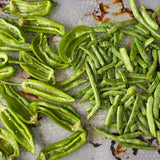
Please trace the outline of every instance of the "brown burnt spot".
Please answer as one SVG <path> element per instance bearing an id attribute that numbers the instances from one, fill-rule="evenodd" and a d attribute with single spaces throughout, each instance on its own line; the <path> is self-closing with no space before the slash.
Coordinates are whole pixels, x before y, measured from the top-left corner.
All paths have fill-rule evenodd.
<path id="1" fill-rule="evenodd" d="M 55 43 L 60 41 L 58 40 L 54 40 L 54 39 L 56 35 L 54 33 L 49 39 L 49 43 Z"/>
<path id="2" fill-rule="evenodd" d="M 27 124 L 27 125 L 29 129 L 35 128 L 38 127 L 34 124 Z"/>
<path id="3" fill-rule="evenodd" d="M 106 18 L 108 17 L 104 18 L 104 22 L 107 22 L 111 20 L 111 18 Z"/>
<path id="4" fill-rule="evenodd" d="M 115 132 L 111 133 L 116 136 L 119 136 L 119 133 Z"/>
<path id="5" fill-rule="evenodd" d="M 84 15 L 81 19 L 82 22 L 86 17 L 94 15 L 91 13 L 86 13 L 88 14 L 84 14 Z"/>
<path id="6" fill-rule="evenodd" d="M 115 147 L 114 149 L 114 145 L 117 143 L 113 140 L 112 139 L 110 149 L 112 153 L 112 154 L 117 160 L 121 160 L 121 158 L 117 157 Z"/>
<path id="7" fill-rule="evenodd" d="M 40 136 L 39 134 L 40 138 L 44 135 L 40 134 Z"/>
<path id="8" fill-rule="evenodd" d="M 94 143 L 91 141 L 88 142 L 93 145 L 93 147 L 97 148 L 98 147 L 102 145 L 103 144 L 95 143 Z"/>
<path id="9" fill-rule="evenodd" d="M 115 150 L 115 154 L 118 155 L 121 153 L 125 153 L 126 152 L 126 148 L 125 151 L 121 145 L 117 145 L 116 149 Z"/>
<path id="10" fill-rule="evenodd" d="M 120 0 L 116 0 L 111 4 L 116 4 L 122 2 Z"/>
<path id="11" fill-rule="evenodd" d="M 109 8 L 109 4 L 107 5 L 103 4 L 103 8 L 106 9 L 108 9 Z"/>
<path id="12" fill-rule="evenodd" d="M 42 99 L 38 97 L 40 96 L 34 95 L 32 94 L 27 92 L 21 91 L 20 92 L 20 93 L 27 96 L 31 98 L 33 98 L 37 100 L 41 100 Z"/>
<path id="13" fill-rule="evenodd" d="M 132 149 L 133 151 L 133 155 L 136 156 L 138 151 L 139 150 L 134 148 Z"/>
<path id="14" fill-rule="evenodd" d="M 146 8 L 146 11 L 152 14 L 154 11 L 153 9 Z"/>
<path id="15" fill-rule="evenodd" d="M 26 78 L 28 79 L 35 79 L 35 78 L 30 76 L 28 77 Z"/>

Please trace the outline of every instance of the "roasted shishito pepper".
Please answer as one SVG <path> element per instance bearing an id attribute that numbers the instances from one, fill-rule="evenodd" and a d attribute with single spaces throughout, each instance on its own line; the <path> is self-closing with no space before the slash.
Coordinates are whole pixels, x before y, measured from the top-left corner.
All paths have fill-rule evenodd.
<path id="1" fill-rule="evenodd" d="M 39 125 L 39 123 L 37 119 L 37 114 L 36 114 L 32 111 L 28 101 L 16 92 L 14 91 L 12 87 L 6 84 L 1 84 L 0 87 L 0 92 L 10 108 L 14 110 L 19 118 L 20 119 L 24 122 L 28 124 L 35 124 Z"/>
<path id="2" fill-rule="evenodd" d="M 19 147 L 18 144 L 12 134 L 6 130 L 2 128 L 0 128 L 0 151 L 4 153 L 5 153 L 5 159 L 7 160 L 11 160 L 13 156 L 14 157 L 18 157 L 20 153 Z M 0 158 L 2 158 L 1 155 Z"/>
<path id="3" fill-rule="evenodd" d="M 74 151 L 83 145 L 86 141 L 86 137 L 87 133 L 83 132 L 77 132 L 75 133 L 69 137 L 63 140 L 64 141 L 57 142 L 42 149 L 41 150 L 39 156 L 36 160 L 54 160 L 59 159 L 65 156 L 66 156 Z"/>
<path id="4" fill-rule="evenodd" d="M 0 103 L 0 118 L 5 127 L 7 128 L 9 132 L 13 135 L 17 142 L 19 142 L 21 144 L 29 151 L 33 154 L 35 153 L 35 146 L 32 135 L 27 127 L 17 116 L 16 112 L 15 112 L 10 108 L 6 106 L 2 105 L 2 103 Z"/>
<path id="5" fill-rule="evenodd" d="M 78 131 L 85 132 L 81 125 L 81 121 L 79 117 L 78 117 L 72 112 L 65 107 L 60 106 L 44 101 L 34 101 L 30 104 L 33 109 L 34 112 L 42 113 L 47 115 L 51 120 L 59 125 L 65 129 L 71 132 L 76 132 Z"/>
<path id="6" fill-rule="evenodd" d="M 3 80 L 9 78 L 13 76 L 16 70 L 11 66 L 6 66 L 2 68 L 0 68 L 0 80 Z"/>
<path id="7" fill-rule="evenodd" d="M 44 16 L 50 12 L 51 8 L 57 4 L 56 2 L 55 4 L 55 2 L 51 0 L 35 1 L 29 1 L 17 0 L 19 1 L 15 0 L 10 0 L 9 4 L 8 4 L 2 9 L 4 10 L 8 8 L 9 8 L 9 11 L 13 14 L 19 16 L 25 17 L 26 16 L 34 16 L 32 15 L 40 16 Z"/>

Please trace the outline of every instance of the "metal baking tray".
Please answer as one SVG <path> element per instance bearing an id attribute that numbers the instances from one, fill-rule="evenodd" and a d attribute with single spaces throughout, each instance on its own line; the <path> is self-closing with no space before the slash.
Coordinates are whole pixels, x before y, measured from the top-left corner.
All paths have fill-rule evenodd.
<path id="1" fill-rule="evenodd" d="M 132 16 L 129 11 L 129 4 L 128 0 L 123 0 L 124 7 L 118 0 L 55 0 L 58 4 L 53 8 L 47 17 L 61 23 L 65 26 L 67 32 L 72 28 L 79 25 L 98 26 L 98 21 L 106 20 L 110 19 L 110 22 L 116 23 L 125 20 L 132 19 Z M 61 159 L 64 160 L 116 160 L 114 159 L 123 160 L 160 160 L 160 150 L 151 151 L 130 149 L 125 147 L 121 148 L 117 148 L 117 144 L 113 141 L 111 141 L 97 134 L 93 131 L 93 127 L 95 126 L 103 127 L 106 115 L 106 111 L 101 111 L 89 121 L 86 120 L 86 109 L 89 105 L 88 102 L 79 105 L 78 100 L 72 104 L 76 111 L 81 114 L 81 118 L 83 125 L 89 132 L 86 143 L 80 148 L 71 154 Z M 41 127 L 29 126 L 33 135 L 36 147 L 36 151 L 35 155 L 31 155 L 27 150 L 20 145 L 21 151 L 20 157 L 14 159 L 17 160 L 34 160 L 38 157 L 40 149 L 44 147 L 54 143 L 62 140 L 71 135 L 72 134 L 53 123 L 50 119 L 44 115 L 40 115 L 40 119 Z M 160 6 L 160 0 L 136 0 L 137 5 L 143 4 L 147 8 L 154 10 L 157 6 Z M 56 80 L 62 80 L 74 73 L 71 69 L 67 69 L 56 72 Z M 26 78 L 30 77 L 17 66 L 16 67 L 18 71 L 15 76 L 11 80 L 15 82 L 19 82 Z M 53 50 L 57 52 L 57 47 L 59 42 L 61 38 L 57 36 L 51 35 L 49 38 L 49 43 Z M 32 39 L 35 34 L 27 32 L 26 33 L 28 40 Z M 29 100 L 38 98 L 31 95 L 23 95 Z M 9 2 L 2 0 L 0 2 L 0 8 L 4 8 L 2 7 Z M 150 138 L 149 141 L 158 145 L 157 139 Z M 13 17 L 10 15 L 6 15 L 0 11 L 0 17 Z M 17 58 L 17 53 L 8 53 L 12 57 Z M 81 86 L 69 93 L 72 94 L 81 89 Z M 129 44 L 127 39 L 125 41 L 126 45 L 130 45 Z M 3 127 L 3 125 L 0 121 L 0 127 Z M 23 92 L 20 93 L 24 94 Z M 111 131 L 114 132 L 114 130 Z"/>

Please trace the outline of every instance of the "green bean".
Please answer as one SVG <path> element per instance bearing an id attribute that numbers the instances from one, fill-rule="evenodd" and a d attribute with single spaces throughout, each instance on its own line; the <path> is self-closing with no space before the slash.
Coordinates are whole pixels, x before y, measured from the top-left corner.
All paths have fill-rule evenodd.
<path id="1" fill-rule="evenodd" d="M 91 85 L 89 83 L 88 85 L 75 94 L 72 96 L 76 99 L 79 98 L 85 94 L 91 87 Z"/>
<path id="2" fill-rule="evenodd" d="M 101 92 L 106 91 L 117 91 L 117 90 L 126 88 L 126 86 L 127 85 L 124 84 L 120 85 L 112 87 L 105 87 L 100 89 Z"/>
<path id="3" fill-rule="evenodd" d="M 131 88 L 128 88 L 127 92 L 123 97 L 121 100 L 122 103 L 125 103 L 130 97 L 134 95 L 137 90 L 137 87 L 133 86 L 129 87 Z"/>
<path id="4" fill-rule="evenodd" d="M 130 60 L 128 55 L 127 52 L 126 48 L 123 47 L 119 49 L 120 51 L 120 53 L 122 57 L 122 59 L 126 67 L 126 68 L 129 72 L 133 72 L 133 67 Z"/>
<path id="5" fill-rule="evenodd" d="M 112 125 L 111 123 L 111 128 L 113 129 L 117 128 L 117 123 L 113 123 Z"/>
<path id="6" fill-rule="evenodd" d="M 152 94 L 152 91 L 153 93 L 155 89 L 158 85 L 160 81 L 158 77 L 156 75 L 156 77 L 152 83 L 149 87 L 147 91 L 149 94 Z"/>
<path id="7" fill-rule="evenodd" d="M 117 48 L 112 45 L 110 48 L 111 52 L 121 60 L 123 61 L 123 59 L 120 53 L 117 49 Z"/>
<path id="8" fill-rule="evenodd" d="M 147 35 L 151 34 L 149 33 L 151 32 L 140 23 L 138 23 L 134 26 L 137 28 L 141 30 Z"/>
<path id="9" fill-rule="evenodd" d="M 141 16 L 140 13 L 139 13 L 135 3 L 135 0 L 129 0 L 130 6 L 134 16 L 137 20 L 139 22 L 142 24 L 151 32 L 152 36 L 156 38 L 156 39 L 160 39 L 160 35 L 156 32 L 155 33 L 155 29 L 154 31 L 150 26 L 149 27 Z"/>
<path id="10" fill-rule="evenodd" d="M 108 41 L 101 41 L 103 42 L 99 42 L 99 46 L 105 48 L 103 47 L 107 48 L 113 45 L 112 44 L 112 43 Z"/>
<path id="11" fill-rule="evenodd" d="M 134 95 L 130 97 L 124 104 L 125 108 L 127 108 L 132 104 L 136 101 L 135 100 Z"/>
<path id="12" fill-rule="evenodd" d="M 147 25 L 151 27 L 152 29 L 157 30 L 158 30 L 159 26 L 149 15 L 145 9 L 143 5 L 141 5 L 140 8 L 140 12 L 143 18 Z"/>
<path id="13" fill-rule="evenodd" d="M 104 66 L 105 64 L 103 59 L 100 53 L 95 45 L 91 45 L 92 50 L 95 54 L 97 58 L 98 59 L 101 66 Z M 91 40 L 95 40 L 96 38 L 96 36 L 94 32 L 93 32 L 89 34 L 91 38 Z"/>
<path id="14" fill-rule="evenodd" d="M 157 52 L 154 48 L 152 51 L 152 55 L 154 59 L 154 60 L 148 71 L 146 75 L 148 79 L 152 79 L 154 74 L 157 67 L 158 58 L 157 53 Z"/>
<path id="15" fill-rule="evenodd" d="M 124 62 L 120 60 L 115 66 L 115 68 L 119 67 L 124 64 Z"/>
<path id="16" fill-rule="evenodd" d="M 140 66 L 144 68 L 147 68 L 147 64 L 138 56 L 137 55 L 136 59 Z"/>
<path id="17" fill-rule="evenodd" d="M 147 106 L 146 104 L 147 112 L 147 118 L 150 131 L 152 135 L 152 136 L 156 137 L 156 132 L 153 116 L 153 98 L 154 97 L 150 96 L 147 101 Z"/>
<path id="18" fill-rule="evenodd" d="M 86 58 L 87 55 L 84 51 L 83 53 L 80 60 L 79 61 L 75 69 L 78 70 L 84 62 Z"/>
<path id="19" fill-rule="evenodd" d="M 115 78 L 118 79 L 122 79 L 122 77 L 119 72 L 117 68 L 115 68 Z"/>
<path id="20" fill-rule="evenodd" d="M 85 66 L 83 66 L 83 67 L 77 70 L 73 75 L 66 79 L 62 81 L 57 83 L 58 86 L 63 86 L 68 84 L 72 82 L 81 76 L 85 71 Z"/>
<path id="21" fill-rule="evenodd" d="M 78 50 L 75 58 L 74 59 L 73 64 L 72 64 L 74 68 L 76 68 L 78 63 L 79 63 L 80 60 L 83 54 L 83 51 L 82 50 Z"/>
<path id="22" fill-rule="evenodd" d="M 157 130 L 157 138 L 160 145 L 160 130 Z"/>
<path id="23" fill-rule="evenodd" d="M 120 142 L 124 143 L 122 142 L 126 143 L 137 144 L 146 146 L 149 145 L 145 142 L 139 139 L 128 139 L 120 138 L 120 136 L 116 136 L 105 132 L 105 131 L 102 130 L 97 127 L 94 127 L 94 131 L 102 135 L 107 138 L 112 139 L 110 140 L 115 140 L 119 142 Z"/>
<path id="24" fill-rule="evenodd" d="M 116 69 L 119 73 L 121 75 L 122 81 L 127 82 L 127 79 L 125 75 L 121 69 L 120 68 L 116 68 Z"/>
<path id="25" fill-rule="evenodd" d="M 98 49 L 102 56 L 105 62 L 105 64 L 108 64 L 109 62 L 109 58 L 105 51 L 104 50 L 104 49 L 99 46 L 98 45 Z"/>
<path id="26" fill-rule="evenodd" d="M 155 124 L 158 129 L 160 129 L 160 122 L 158 120 L 154 119 Z"/>
<path id="27" fill-rule="evenodd" d="M 138 119 L 136 122 L 136 123 L 140 130 L 144 133 L 146 134 L 144 135 L 151 136 L 151 134 L 149 130 L 140 122 L 139 121 Z"/>
<path id="28" fill-rule="evenodd" d="M 123 95 L 126 93 L 123 91 L 108 91 L 104 92 L 101 96 L 104 98 L 108 98 L 106 97 L 110 96 Z"/>
<path id="29" fill-rule="evenodd" d="M 143 125 L 147 125 L 147 120 L 144 115 L 141 115 L 143 114 L 139 111 L 138 110 L 137 116 L 140 121 Z"/>
<path id="30" fill-rule="evenodd" d="M 88 75 L 90 83 L 93 89 L 94 94 L 96 102 L 96 104 L 92 110 L 88 115 L 87 118 L 88 120 L 93 116 L 100 106 L 100 98 L 98 90 L 96 86 L 95 81 L 90 68 L 87 62 L 85 62 L 86 71 Z"/>
<path id="31" fill-rule="evenodd" d="M 130 132 L 130 128 L 133 123 L 134 125 L 135 119 L 136 115 L 137 117 L 137 112 L 139 105 L 139 97 L 137 96 L 133 106 L 133 108 L 129 119 L 125 129 L 124 132 L 125 133 L 129 133 Z"/>
<path id="32" fill-rule="evenodd" d="M 99 27 L 92 27 L 93 32 L 95 32 L 100 33 L 105 32 L 109 30 L 109 28 Z"/>
<path id="33" fill-rule="evenodd" d="M 113 119 L 113 117 L 117 109 L 120 99 L 120 95 L 117 95 L 114 100 L 114 102 L 110 108 L 107 115 L 105 122 L 105 129 L 108 133 L 108 131 Z"/>
<path id="34" fill-rule="evenodd" d="M 147 146 L 135 144 L 125 143 L 117 143 L 120 145 L 130 148 L 140 149 L 149 150 L 155 150 L 156 148 L 157 147 L 151 146 Z"/>
<path id="35" fill-rule="evenodd" d="M 120 32 L 118 38 L 117 46 L 121 41 L 122 41 L 124 37 L 124 33 Z"/>
<path id="36" fill-rule="evenodd" d="M 97 58 L 98 57 L 95 57 L 92 51 L 91 51 L 87 48 L 81 45 L 78 47 L 83 50 L 86 54 L 90 56 L 93 61 L 94 61 L 96 68 L 99 68 L 100 66 L 99 62 Z"/>
<path id="37" fill-rule="evenodd" d="M 145 35 L 146 36 L 145 32 L 144 31 L 144 30 L 134 27 L 133 27 L 128 30 L 130 30 L 135 32 L 141 35 Z M 147 34 L 147 36 L 148 36 L 148 35 Z"/>
<path id="38" fill-rule="evenodd" d="M 86 92 L 82 98 L 80 99 L 79 103 L 82 103 L 90 98 L 93 94 L 93 89 L 91 88 L 87 91 Z"/>
<path id="39" fill-rule="evenodd" d="M 131 125 L 130 130 L 131 133 L 135 132 L 137 129 L 137 125 L 134 123 L 135 124 Z"/>
<path id="40" fill-rule="evenodd" d="M 154 39 L 155 38 L 152 37 L 148 38 L 146 41 L 145 39 L 144 46 L 145 48 L 151 44 L 154 40 Z"/>
<path id="41" fill-rule="evenodd" d="M 139 131 L 135 132 L 134 132 L 126 134 L 125 134 L 118 136 L 125 139 L 129 139 L 136 138 L 142 135 L 143 133 Z"/>
<path id="42" fill-rule="evenodd" d="M 154 93 L 154 97 L 153 110 L 153 115 L 155 119 L 158 119 L 159 117 L 159 112 L 160 98 L 160 93 L 159 95 L 160 91 L 160 84 L 159 83 L 157 87 L 156 88 L 156 89 Z"/>
<path id="43" fill-rule="evenodd" d="M 139 103 L 142 114 L 146 116 L 147 112 L 146 114 L 146 109 L 144 105 L 142 100 L 140 99 L 139 98 Z"/>
<path id="44" fill-rule="evenodd" d="M 119 34 L 120 33 L 116 32 L 113 34 L 114 40 L 114 41 L 113 45 L 116 46 L 118 45 L 118 40 Z"/>
<path id="45" fill-rule="evenodd" d="M 156 18 L 156 17 L 160 11 L 160 6 L 156 8 L 155 11 L 151 16 L 151 17 L 154 21 Z"/>
<path id="46" fill-rule="evenodd" d="M 61 90 L 66 91 L 67 91 L 80 85 L 88 81 L 88 77 L 84 77 L 84 78 L 76 80 L 68 84 L 63 86 L 62 88 L 61 86 Z"/>
<path id="47" fill-rule="evenodd" d="M 99 23 L 99 27 L 107 27 L 111 28 L 114 24 L 109 22 L 100 21 Z"/>
<path id="48" fill-rule="evenodd" d="M 108 79 L 112 79 L 114 77 L 113 68 L 109 68 L 111 69 L 108 69 L 107 73 L 107 77 Z"/>
<path id="49" fill-rule="evenodd" d="M 160 65 L 160 50 L 158 50 L 158 61 Z"/>
<path id="50" fill-rule="evenodd" d="M 135 85 L 139 86 L 138 87 L 147 93 L 148 93 L 147 88 L 142 84 L 139 83 Z"/>
<path id="51" fill-rule="evenodd" d="M 125 74 L 127 78 L 138 79 L 147 80 L 147 79 L 146 75 L 137 73 L 127 73 Z"/>
<path id="52" fill-rule="evenodd" d="M 123 132 L 123 115 L 122 117 L 123 111 L 123 106 L 121 105 L 122 106 L 118 106 L 117 113 L 117 129 L 119 134 L 121 135 Z"/>
<path id="53" fill-rule="evenodd" d="M 130 57 L 131 61 L 135 60 L 136 58 L 137 51 L 137 47 L 135 42 L 135 38 L 133 38 L 132 44 L 130 52 Z"/>

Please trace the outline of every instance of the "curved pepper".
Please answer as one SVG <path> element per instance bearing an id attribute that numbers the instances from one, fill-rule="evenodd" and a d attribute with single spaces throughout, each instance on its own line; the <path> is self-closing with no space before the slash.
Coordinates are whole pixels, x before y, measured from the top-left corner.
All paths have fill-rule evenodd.
<path id="1" fill-rule="evenodd" d="M 93 32 L 91 31 L 93 30 L 89 27 L 85 26 L 79 26 L 77 27 L 76 27 L 70 30 L 62 39 L 59 44 L 58 49 L 59 55 L 63 62 L 64 61 L 66 63 L 72 63 L 74 57 L 74 53 L 76 49 L 79 45 L 85 41 L 90 38 L 89 33 Z"/>
<path id="2" fill-rule="evenodd" d="M 13 90 L 11 86 L 9 86 L 6 84 L 1 84 L 0 87 L 0 92 L 10 108 L 14 110 L 19 118 L 20 119 L 24 122 L 28 124 L 35 124 L 39 125 L 39 123 L 37 119 L 37 114 L 33 113 L 33 111 L 29 108 L 30 106 L 29 107 L 29 102 L 24 98 Z"/>
<path id="3" fill-rule="evenodd" d="M 19 61 L 24 62 L 24 64 L 20 64 L 20 65 L 25 72 L 26 72 L 33 77 L 39 80 L 45 81 L 49 81 L 49 80 L 53 79 L 53 83 L 55 83 L 54 70 L 51 68 L 40 62 L 32 56 L 29 54 L 23 51 L 20 51 L 19 54 Z"/>
<path id="4" fill-rule="evenodd" d="M 11 37 L 10 33 L 4 32 L 3 29 L 0 29 L 0 51 L 17 51 L 21 50 L 26 51 L 31 51 L 31 45 L 28 43 L 23 43 L 19 41 L 12 36 Z"/>
<path id="5" fill-rule="evenodd" d="M 25 33 L 23 31 L 18 25 L 14 24 L 6 19 L 2 18 L 4 19 L 0 18 L 0 29 L 3 29 L 5 32 L 6 33 L 10 34 L 12 36 L 20 42 L 25 42 L 26 38 Z"/>
<path id="6" fill-rule="evenodd" d="M 30 104 L 33 109 L 34 112 L 42 113 L 47 115 L 51 120 L 59 125 L 65 129 L 71 132 L 84 131 L 81 125 L 81 122 L 79 118 L 74 114 L 67 109 L 67 108 L 56 105 L 53 104 L 48 102 L 42 101 L 34 101 Z"/>
<path id="7" fill-rule="evenodd" d="M 37 16 L 27 16 L 29 17 L 22 18 L 15 20 L 11 20 L 14 22 L 15 22 L 21 27 L 25 30 L 27 31 L 36 32 L 44 33 L 55 34 L 60 36 L 64 36 L 65 32 L 65 29 L 63 25 L 57 22 L 43 17 Z"/>
<path id="8" fill-rule="evenodd" d="M 0 67 L 4 67 L 7 63 L 9 59 L 8 55 L 6 55 L 8 54 L 4 52 L 0 52 Z"/>
<path id="9" fill-rule="evenodd" d="M 9 8 L 9 11 L 14 15 L 25 17 L 29 15 L 29 16 L 33 16 L 35 15 L 40 16 L 44 16 L 50 12 L 51 8 L 57 4 L 57 3 L 54 2 L 50 0 L 36 1 L 23 1 L 11 0 L 9 4 L 8 4 L 2 9 L 5 10 L 7 8 Z"/>
<path id="10" fill-rule="evenodd" d="M 61 60 L 58 55 L 51 50 L 47 42 L 47 36 L 45 34 L 41 33 L 38 34 L 33 38 L 31 46 L 32 46 L 32 49 L 37 58 L 44 63 L 49 66 L 56 69 L 62 69 L 68 67 L 68 64 L 63 64 Z"/>
<path id="11" fill-rule="evenodd" d="M 7 67 L 0 68 L 0 80 L 6 79 L 12 77 L 14 74 L 16 70 L 11 66 L 5 66 Z"/>
<path id="12" fill-rule="evenodd" d="M 33 154 L 35 153 L 35 147 L 32 135 L 26 125 L 20 120 L 19 119 L 14 111 L 9 108 L 10 107 L 5 106 L 0 103 L 0 118 L 5 127 L 10 131 L 18 143 L 19 142 L 21 144 L 29 151 Z"/>
<path id="13" fill-rule="evenodd" d="M 5 155 L 6 160 L 11 160 L 13 156 L 14 157 L 18 157 L 20 154 L 20 152 L 18 144 L 12 134 L 6 130 L 2 128 L 0 128 L 0 151 L 1 151 L 6 154 Z M 1 155 L 0 157 L 1 159 Z"/>
<path id="14" fill-rule="evenodd" d="M 86 141 L 86 133 L 76 132 L 76 133 L 67 138 L 62 141 L 57 142 L 42 149 L 41 150 L 39 156 L 36 160 L 54 160 L 59 159 L 66 156 L 74 151 L 83 145 Z"/>

